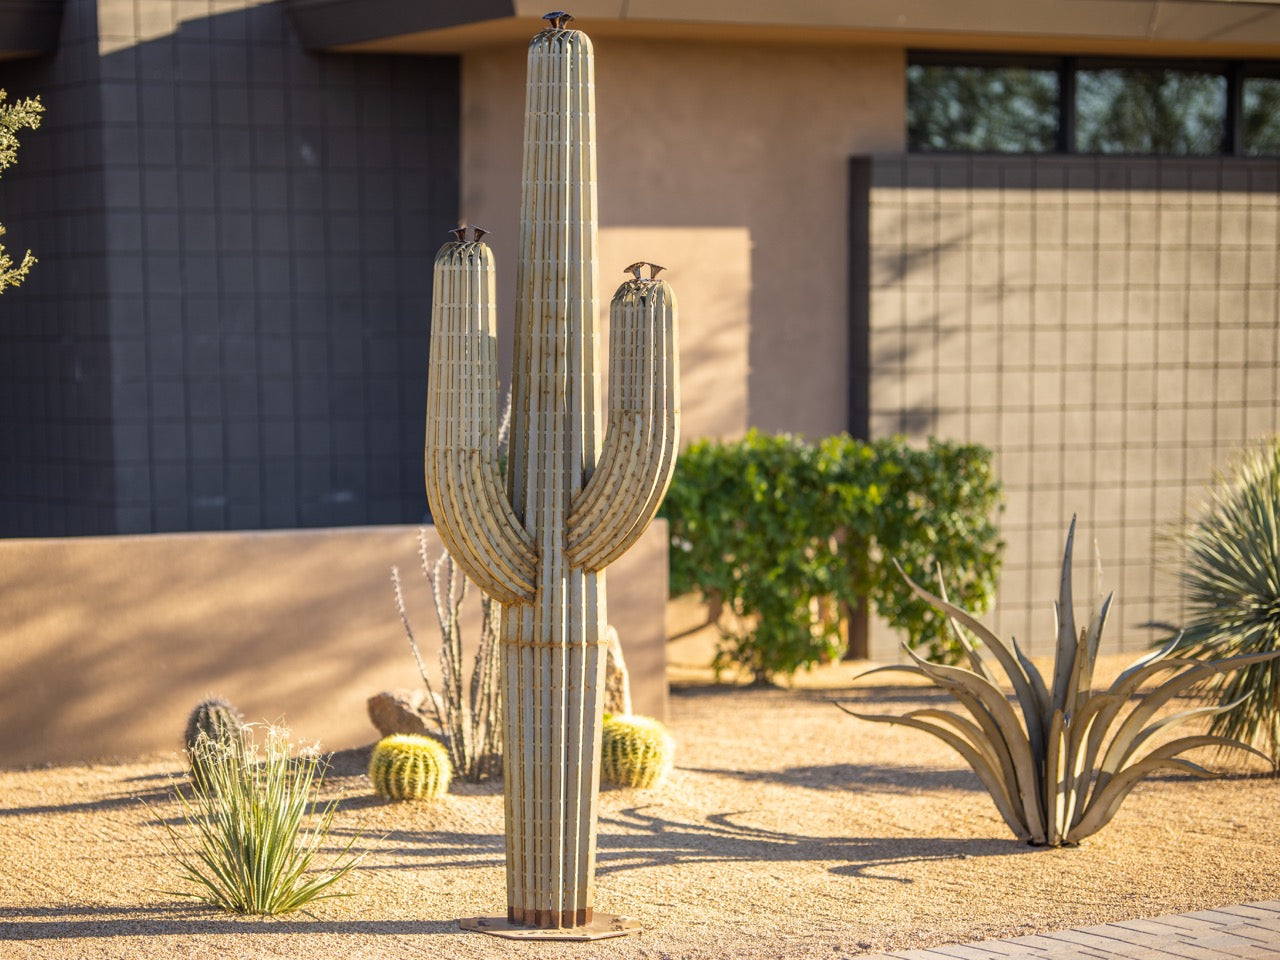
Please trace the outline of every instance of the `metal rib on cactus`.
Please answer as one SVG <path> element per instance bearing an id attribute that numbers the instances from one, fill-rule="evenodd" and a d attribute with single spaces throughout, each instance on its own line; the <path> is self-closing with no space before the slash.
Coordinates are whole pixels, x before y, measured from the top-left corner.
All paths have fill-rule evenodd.
<path id="1" fill-rule="evenodd" d="M 516 304 L 511 439 L 505 488 L 499 477 L 493 256 L 478 236 L 446 243 L 435 260 L 425 466 L 427 492 L 440 537 L 470 578 L 503 604 L 501 635 L 507 850 L 508 916 L 463 921 L 463 927 L 513 937 L 588 938 L 619 935 L 639 928 L 636 922 L 594 912 L 593 894 L 606 635 L 605 568 L 639 538 L 657 511 L 674 467 L 679 428 L 675 296 L 664 280 L 634 278 L 622 284 L 612 301 L 607 432 L 601 437 L 596 326 L 598 276 L 593 69 L 591 41 L 567 25 L 567 14 L 552 14 L 529 48 Z"/>

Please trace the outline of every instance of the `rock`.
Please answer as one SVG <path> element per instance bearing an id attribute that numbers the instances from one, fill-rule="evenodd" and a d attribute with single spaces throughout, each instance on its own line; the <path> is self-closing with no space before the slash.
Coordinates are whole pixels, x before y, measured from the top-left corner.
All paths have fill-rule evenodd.
<path id="1" fill-rule="evenodd" d="M 436 721 L 430 702 L 425 691 L 401 689 L 381 692 L 368 699 L 367 706 L 370 719 L 383 737 L 395 734 L 435 735 Z"/>
<path id="2" fill-rule="evenodd" d="M 613 714 L 630 715 L 632 711 L 628 671 L 623 656 L 620 642 L 616 629 L 610 624 L 606 631 L 606 647 L 605 712 Z"/>

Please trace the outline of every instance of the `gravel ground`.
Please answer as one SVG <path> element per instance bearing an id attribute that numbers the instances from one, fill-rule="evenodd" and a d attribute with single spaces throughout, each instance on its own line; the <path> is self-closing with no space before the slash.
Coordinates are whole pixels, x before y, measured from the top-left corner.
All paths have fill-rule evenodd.
<path id="1" fill-rule="evenodd" d="M 597 909 L 637 917 L 645 928 L 639 935 L 589 944 L 513 943 L 457 930 L 456 918 L 505 912 L 501 795 L 498 787 L 461 785 L 435 804 L 387 804 L 373 798 L 363 772 L 368 750 L 338 754 L 325 791 L 342 798 L 333 836 L 344 842 L 355 831 L 365 860 L 338 888 L 349 896 L 319 902 L 309 914 L 280 919 L 235 917 L 165 894 L 180 884 L 155 819 L 178 816 L 168 786 L 183 770 L 179 754 L 125 763 L 0 772 L 0 958 L 390 958 L 394 957 L 815 958 L 959 943 L 1280 897 L 1280 781 L 1256 773 L 1209 782 L 1167 777 L 1140 785 L 1110 826 L 1075 849 L 1036 850 L 1013 840 L 974 775 L 944 745 L 919 732 L 857 721 L 837 711 L 831 699 L 897 711 L 946 701 L 927 688 L 869 682 L 852 690 L 850 665 L 836 665 L 786 690 L 709 686 L 687 670 L 672 691 L 669 724 L 679 749 L 676 773 L 659 791 L 607 790 L 601 798 Z"/>

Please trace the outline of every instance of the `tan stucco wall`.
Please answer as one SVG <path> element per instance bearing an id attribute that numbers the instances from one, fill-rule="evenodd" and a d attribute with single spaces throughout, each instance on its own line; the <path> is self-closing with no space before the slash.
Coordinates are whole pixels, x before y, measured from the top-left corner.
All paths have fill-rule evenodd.
<path id="1" fill-rule="evenodd" d="M 625 265 L 639 258 L 663 263 L 680 300 L 685 438 L 739 434 L 748 426 L 826 435 L 846 428 L 848 159 L 856 154 L 902 150 L 904 133 L 904 53 L 898 49 L 605 40 L 596 42 L 601 273 L 606 302 Z M 463 60 L 462 149 L 462 213 L 466 220 L 489 228 L 500 271 L 500 324 L 510 323 L 519 200 L 525 45 L 465 53 Z"/>
<path id="2" fill-rule="evenodd" d="M 395 608 L 389 574 L 392 564 L 400 566 L 410 618 L 425 659 L 434 672 L 438 663 L 438 630 L 418 560 L 416 527 L 392 526 L 301 531 L 251 532 L 0 541 L 0 767 L 178 751 L 188 711 L 209 694 L 228 697 L 253 721 L 284 721 L 299 738 L 336 750 L 368 743 L 377 738 L 367 716 L 365 699 L 382 689 L 422 685 Z M 609 570 L 609 618 L 619 631 L 631 676 L 634 710 L 662 718 L 666 708 L 665 652 L 666 526 L 660 522 Z M 428 555 L 436 557 L 440 548 L 432 530 Z"/>

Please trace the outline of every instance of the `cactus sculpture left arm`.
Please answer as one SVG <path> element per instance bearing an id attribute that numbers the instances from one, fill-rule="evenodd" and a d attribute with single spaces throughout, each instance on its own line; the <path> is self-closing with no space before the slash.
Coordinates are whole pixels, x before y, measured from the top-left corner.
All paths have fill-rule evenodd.
<path id="1" fill-rule="evenodd" d="M 435 259 L 425 467 L 426 492 L 441 539 L 475 584 L 502 604 L 531 601 L 536 559 L 532 541 L 510 507 L 497 469 L 498 419 L 494 276 L 492 253 L 484 242 L 458 239 L 443 246 Z"/>

